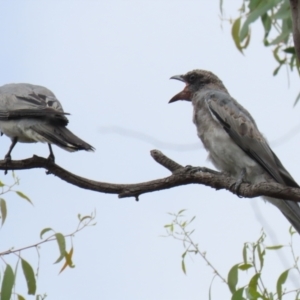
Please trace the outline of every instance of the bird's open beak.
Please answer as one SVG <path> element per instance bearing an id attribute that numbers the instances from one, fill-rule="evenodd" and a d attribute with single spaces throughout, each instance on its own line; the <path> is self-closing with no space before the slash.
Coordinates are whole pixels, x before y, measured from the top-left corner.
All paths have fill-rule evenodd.
<path id="1" fill-rule="evenodd" d="M 187 84 L 186 85 L 184 89 L 179 93 L 174 96 L 169 102 L 170 103 L 180 100 L 184 100 L 191 101 L 191 94 L 188 88 L 188 85 L 185 80 L 183 76 L 184 75 L 176 75 L 174 76 L 173 76 L 169 79 L 175 79 L 183 82 Z"/>

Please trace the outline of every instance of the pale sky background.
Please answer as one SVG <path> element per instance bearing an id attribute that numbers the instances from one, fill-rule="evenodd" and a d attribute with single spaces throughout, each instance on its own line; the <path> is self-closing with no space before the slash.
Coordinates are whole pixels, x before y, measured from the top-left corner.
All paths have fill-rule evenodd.
<path id="1" fill-rule="evenodd" d="M 295 73 L 291 76 L 289 87 L 286 73 L 283 69 L 276 78 L 271 75 L 276 64 L 270 52 L 261 45 L 262 33 L 260 24 L 254 27 L 251 44 L 244 57 L 239 53 L 232 42 L 229 25 L 220 26 L 219 0 L 86 1 L 5 1 L 0 2 L 0 84 L 24 82 L 43 85 L 51 89 L 62 103 L 64 109 L 72 114 L 68 128 L 97 149 L 95 153 L 70 153 L 53 146 L 57 164 L 76 174 L 95 180 L 118 183 L 134 183 L 168 176 L 169 172 L 151 158 L 149 151 L 158 147 L 144 141 L 111 132 L 113 126 L 146 134 L 166 143 L 182 145 L 199 145 L 199 149 L 191 151 L 179 151 L 180 147 L 158 148 L 180 164 L 211 167 L 192 122 L 192 105 L 184 101 L 169 105 L 168 100 L 183 88 L 183 83 L 168 80 L 173 75 L 181 74 L 196 68 L 211 70 L 221 78 L 232 95 L 251 112 L 263 134 L 272 142 L 299 124 L 299 105 L 293 108 L 293 103 L 300 89 L 299 79 Z M 208 291 L 213 272 L 202 259 L 195 257 L 186 258 L 187 276 L 181 270 L 181 255 L 184 250 L 181 243 L 174 240 L 160 237 L 165 231 L 163 226 L 172 220 L 167 213 L 187 209 L 187 217 L 197 216 L 191 228 L 195 228 L 194 239 L 222 275 L 226 277 L 230 267 L 242 261 L 242 243 L 257 240 L 264 225 L 267 233 L 273 234 L 273 242 L 289 243 L 288 223 L 277 209 L 259 199 L 241 199 L 225 191 L 217 191 L 205 186 L 193 185 L 142 195 L 138 203 L 132 198 L 120 199 L 115 195 L 108 195 L 80 189 L 38 169 L 15 172 L 21 179 L 20 189 L 34 202 L 34 208 L 14 194 L 4 195 L 8 205 L 8 219 L 0 233 L 0 251 L 25 246 L 39 241 L 39 232 L 47 226 L 59 232 L 70 233 L 77 225 L 77 213 L 88 214 L 97 210 L 97 225 L 81 232 L 74 238 L 74 269 L 68 269 L 58 276 L 62 264 L 52 265 L 58 256 L 57 243 L 42 245 L 38 287 L 38 293 L 48 293 L 48 299 L 143 299 L 147 300 L 158 299 L 208 299 Z M 300 182 L 299 160 L 299 134 L 273 149 L 296 180 Z M 275 291 L 276 281 L 280 273 L 291 266 L 290 254 L 286 249 L 280 256 L 269 254 L 268 271 L 263 275 L 269 288 Z M 33 155 L 48 156 L 48 146 L 41 144 L 18 144 L 12 153 L 12 159 L 24 159 Z M 212 299 L 230 299 L 230 293 L 226 285 L 216 278 L 212 290 Z M 236 16 L 241 0 L 224 1 L 226 16 Z M 22 252 L 22 256 L 37 267 L 37 256 L 35 249 Z M 23 276 L 19 269 L 16 291 L 27 297 Z M 4 157 L 11 141 L 4 135 L 1 140 L 0 156 Z M 0 179 L 7 183 L 11 183 L 11 172 L 6 176 L 2 175 Z M 299 237 L 295 236 L 296 253 L 300 252 Z M 14 266 L 16 258 L 11 256 L 4 259 Z M 270 238 L 265 244 L 272 245 Z"/>

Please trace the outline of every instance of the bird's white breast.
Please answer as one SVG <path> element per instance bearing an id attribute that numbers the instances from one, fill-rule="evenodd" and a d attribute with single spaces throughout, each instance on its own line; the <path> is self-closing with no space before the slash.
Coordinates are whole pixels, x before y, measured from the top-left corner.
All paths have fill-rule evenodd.
<path id="1" fill-rule="evenodd" d="M 193 102 L 194 109 L 193 120 L 196 126 L 198 135 L 209 154 L 210 159 L 217 169 L 229 173 L 233 176 L 238 177 L 243 169 L 246 169 L 247 176 L 246 180 L 253 182 L 254 177 L 256 182 L 259 174 L 263 176 L 264 170 L 239 147 L 230 137 L 219 122 L 213 117 L 204 101 Z"/>
<path id="2" fill-rule="evenodd" d="M 18 142 L 30 143 L 37 142 L 46 142 L 46 140 L 40 135 L 34 131 L 29 127 L 32 125 L 37 121 L 35 120 L 9 120 L 7 121 L 0 121 L 0 131 L 4 134 L 12 139 L 12 138 L 16 137 L 18 138 Z"/>

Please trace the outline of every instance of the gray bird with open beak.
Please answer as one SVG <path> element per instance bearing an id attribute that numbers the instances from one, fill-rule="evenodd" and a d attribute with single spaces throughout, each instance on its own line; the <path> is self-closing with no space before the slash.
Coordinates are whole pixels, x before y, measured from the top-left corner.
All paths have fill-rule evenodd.
<path id="1" fill-rule="evenodd" d="M 94 151 L 93 147 L 76 136 L 66 128 L 68 121 L 66 115 L 69 115 L 63 111 L 62 105 L 51 91 L 44 87 L 25 83 L 9 84 L 0 87 L 0 132 L 11 138 L 12 143 L 5 157 L 7 161 L 11 160 L 11 153 L 17 142 L 26 143 L 32 143 L 37 142 L 48 143 L 50 154 L 48 158 L 54 162 L 55 158 L 50 144 L 54 144 L 61 148 L 70 152 L 81 150 Z"/>
<path id="2" fill-rule="evenodd" d="M 211 72 L 203 70 L 195 70 L 183 75 L 172 76 L 171 79 L 180 80 L 186 84 L 185 88 L 168 102 L 171 103 L 180 100 L 184 100 L 192 102 L 194 110 L 193 115 L 193 121 L 196 126 L 198 135 L 209 154 L 210 159 L 217 169 L 228 173 L 237 179 L 237 183 L 244 181 L 252 183 L 269 182 L 277 182 L 287 186 L 300 188 L 299 186 L 285 168 L 272 150 L 263 136 L 259 131 L 254 120 L 247 110 L 244 108 L 234 99 L 230 95 L 220 79 Z M 292 201 L 275 199 L 276 198 L 263 197 L 277 207 L 289 221 L 300 234 L 300 208 L 298 203 Z"/>

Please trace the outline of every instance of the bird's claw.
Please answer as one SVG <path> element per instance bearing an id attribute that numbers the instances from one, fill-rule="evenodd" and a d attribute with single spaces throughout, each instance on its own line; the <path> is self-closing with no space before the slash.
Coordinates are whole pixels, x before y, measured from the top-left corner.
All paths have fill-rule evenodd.
<path id="1" fill-rule="evenodd" d="M 4 159 L 6 166 L 8 162 L 9 163 L 11 160 L 11 156 L 12 155 L 9 154 L 5 155 Z M 4 173 L 6 176 L 8 172 L 7 167 L 4 171 Z"/>
<path id="2" fill-rule="evenodd" d="M 47 159 L 50 164 L 54 164 L 55 163 L 55 159 L 54 155 L 52 155 L 50 154 Z M 51 173 L 48 169 L 46 172 L 46 175 L 52 174 Z"/>
<path id="3" fill-rule="evenodd" d="M 200 167 L 196 167 L 189 165 L 188 165 L 184 167 L 184 171 L 187 173 L 194 174 L 199 172 L 203 172 L 205 168 Z"/>

